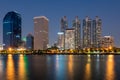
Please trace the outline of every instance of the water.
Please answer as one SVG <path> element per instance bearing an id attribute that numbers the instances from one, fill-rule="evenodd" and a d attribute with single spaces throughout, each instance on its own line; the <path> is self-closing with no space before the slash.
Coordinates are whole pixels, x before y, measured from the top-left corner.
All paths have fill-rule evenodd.
<path id="1" fill-rule="evenodd" d="M 0 80 L 120 80 L 120 55 L 0 55 Z"/>

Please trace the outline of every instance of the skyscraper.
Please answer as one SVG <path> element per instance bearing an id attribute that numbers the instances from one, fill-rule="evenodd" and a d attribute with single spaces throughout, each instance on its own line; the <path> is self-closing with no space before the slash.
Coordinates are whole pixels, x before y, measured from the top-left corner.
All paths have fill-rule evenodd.
<path id="1" fill-rule="evenodd" d="M 33 42 L 34 38 L 33 38 L 32 34 L 28 34 L 26 38 L 26 48 L 29 50 L 33 50 Z"/>
<path id="2" fill-rule="evenodd" d="M 58 32 L 58 41 L 57 45 L 60 50 L 63 50 L 64 48 L 64 32 Z"/>
<path id="3" fill-rule="evenodd" d="M 100 20 L 98 16 L 97 15 L 94 21 L 93 19 L 92 32 L 92 42 L 93 48 L 100 48 L 101 47 L 100 42 L 101 44 L 101 36 L 102 30 L 101 32 L 102 23 L 101 18 Z"/>
<path id="4" fill-rule="evenodd" d="M 5 16 L 3 20 L 3 44 L 5 44 L 4 49 L 8 49 L 9 47 L 14 48 L 18 48 L 20 46 L 21 40 L 21 15 L 16 12 L 12 11 L 10 12 L 8 12 Z"/>
<path id="5" fill-rule="evenodd" d="M 43 50 L 47 49 L 48 41 L 49 43 L 48 34 L 48 22 L 49 22 L 48 18 L 47 18 L 44 16 L 37 16 L 39 17 L 34 17 L 34 50 L 40 50 L 38 49 Z"/>
<path id="6" fill-rule="evenodd" d="M 68 22 L 66 17 L 65 15 L 62 19 L 61 17 L 61 32 L 63 32 L 64 34 L 64 45 L 63 49 L 65 49 L 65 30 L 68 28 Z"/>
<path id="7" fill-rule="evenodd" d="M 61 32 L 64 32 L 68 27 L 68 22 L 66 17 L 65 15 L 62 19 L 61 17 Z"/>
<path id="8" fill-rule="evenodd" d="M 81 35 L 80 31 L 81 33 L 80 29 L 81 30 L 80 20 L 79 20 L 77 15 L 74 21 L 73 19 L 73 23 L 72 27 L 74 28 L 75 32 L 75 49 L 77 49 L 81 47 L 81 36 L 79 35 Z"/>
<path id="9" fill-rule="evenodd" d="M 91 20 L 87 15 L 86 19 L 83 20 L 83 45 L 82 43 L 83 48 L 91 48 L 91 39 L 92 41 L 91 34 Z"/>
<path id="10" fill-rule="evenodd" d="M 66 28 L 65 35 L 65 49 L 75 49 L 75 41 L 74 43 L 75 39 L 75 35 L 74 32 L 75 34 L 75 29 L 73 28 L 68 28 L 67 30 Z"/>

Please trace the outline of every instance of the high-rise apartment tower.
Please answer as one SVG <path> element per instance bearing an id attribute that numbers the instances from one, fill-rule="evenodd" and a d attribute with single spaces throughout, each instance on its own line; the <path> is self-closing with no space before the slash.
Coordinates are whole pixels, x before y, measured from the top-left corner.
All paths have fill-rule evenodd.
<path id="1" fill-rule="evenodd" d="M 87 16 L 83 21 L 83 42 L 82 47 L 85 48 L 91 48 L 92 47 L 91 43 L 92 39 L 91 34 L 91 19 Z"/>
<path id="2" fill-rule="evenodd" d="M 73 27 L 75 31 L 74 35 L 75 33 L 74 37 L 75 35 L 75 49 L 79 49 L 81 46 L 81 30 L 80 32 L 81 28 L 80 19 L 79 21 L 78 17 L 77 15 L 74 21 L 73 19 L 73 23 L 72 27 Z"/>

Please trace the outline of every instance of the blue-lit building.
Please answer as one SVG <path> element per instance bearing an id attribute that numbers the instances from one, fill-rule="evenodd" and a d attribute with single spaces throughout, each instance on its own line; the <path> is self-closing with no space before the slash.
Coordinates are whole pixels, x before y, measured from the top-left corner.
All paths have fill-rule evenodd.
<path id="1" fill-rule="evenodd" d="M 3 20 L 3 39 L 4 49 L 8 49 L 9 47 L 14 48 L 14 49 L 19 47 L 21 43 L 21 15 L 16 12 L 12 11 L 10 12 L 8 12 L 5 16 Z"/>
<path id="2" fill-rule="evenodd" d="M 30 34 L 28 34 L 26 38 L 26 46 L 27 50 L 33 50 L 33 41 L 34 39 L 32 35 Z"/>

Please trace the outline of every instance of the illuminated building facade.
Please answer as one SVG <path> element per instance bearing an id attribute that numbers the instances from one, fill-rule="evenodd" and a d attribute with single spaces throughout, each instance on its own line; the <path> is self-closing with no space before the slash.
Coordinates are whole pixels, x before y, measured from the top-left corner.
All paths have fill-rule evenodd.
<path id="1" fill-rule="evenodd" d="M 63 46 L 64 46 L 63 48 L 65 49 L 65 30 L 68 28 L 68 22 L 66 16 L 64 16 L 63 18 L 62 16 L 60 23 L 61 21 L 61 32 L 64 32 L 64 42 Z"/>
<path id="2" fill-rule="evenodd" d="M 82 34 L 80 33 L 81 31 L 80 32 L 81 28 L 80 20 L 78 19 L 78 15 L 75 19 L 74 21 L 73 19 L 73 23 L 72 27 L 73 27 L 75 31 L 75 36 L 74 34 L 75 38 L 75 49 L 79 49 L 81 46 L 81 36 L 80 35 Z"/>
<path id="3" fill-rule="evenodd" d="M 16 12 L 12 11 L 10 12 L 8 12 L 5 16 L 3 20 L 3 39 L 4 49 L 6 49 L 11 48 L 9 47 L 16 49 L 14 48 L 18 48 L 21 44 L 21 15 Z"/>
<path id="4" fill-rule="evenodd" d="M 28 34 L 26 38 L 26 46 L 27 50 L 33 50 L 33 42 L 34 38 L 33 38 L 32 34 Z"/>
<path id="5" fill-rule="evenodd" d="M 63 50 L 64 48 L 64 32 L 58 32 L 58 41 L 57 45 L 60 50 Z"/>
<path id="6" fill-rule="evenodd" d="M 111 36 L 104 36 L 101 40 L 101 44 L 102 48 L 105 48 L 114 47 L 114 38 Z"/>
<path id="7" fill-rule="evenodd" d="M 91 34 L 91 20 L 87 15 L 86 19 L 83 20 L 83 41 L 82 48 L 91 48 L 92 47 L 91 44 L 92 39 Z"/>
<path id="8" fill-rule="evenodd" d="M 101 46 L 100 42 L 101 44 L 101 36 L 102 30 L 101 32 L 102 23 L 101 18 L 100 20 L 98 16 L 97 15 L 95 20 L 93 20 L 92 27 L 92 47 L 95 48 L 100 48 Z"/>
<path id="9" fill-rule="evenodd" d="M 48 35 L 48 22 L 49 22 L 48 18 L 47 18 L 44 16 L 37 16 L 39 17 L 34 17 L 34 50 L 43 50 L 47 49 L 47 46 L 49 42 Z"/>
<path id="10" fill-rule="evenodd" d="M 75 35 L 74 37 L 75 33 L 74 35 L 75 31 L 74 28 L 68 28 L 70 29 L 66 29 L 65 34 L 65 49 L 75 49 L 75 41 L 74 43 L 75 39 Z"/>

